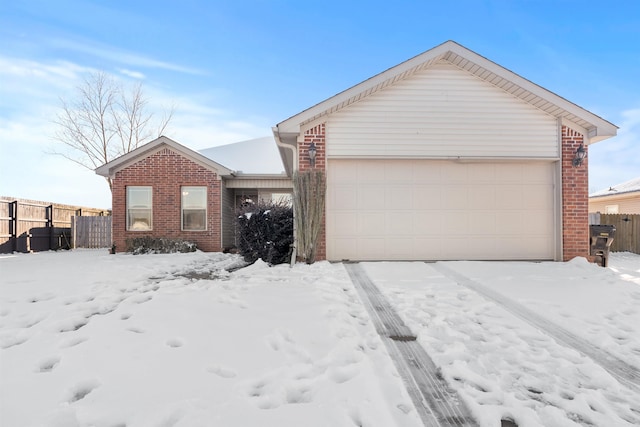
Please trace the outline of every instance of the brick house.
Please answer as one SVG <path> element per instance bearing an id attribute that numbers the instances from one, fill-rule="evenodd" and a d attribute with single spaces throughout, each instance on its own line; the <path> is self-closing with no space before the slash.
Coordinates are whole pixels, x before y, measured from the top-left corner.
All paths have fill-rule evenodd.
<path id="1" fill-rule="evenodd" d="M 326 171 L 327 187 L 325 222 L 318 248 L 318 259 L 349 260 L 568 260 L 576 256 L 588 257 L 588 157 L 578 163 L 577 153 L 587 153 L 589 145 L 616 135 L 617 126 L 450 40 L 319 103 L 277 124 L 272 130 L 287 176 L 260 175 L 242 176 L 204 156 L 163 137 L 97 169 L 98 174 L 114 177 L 113 206 L 113 232 L 118 251 L 126 238 L 138 234 L 189 238 L 205 251 L 217 251 L 233 241 L 231 208 L 239 188 L 268 189 L 291 188 L 290 178 L 295 171 L 318 169 Z M 313 143 L 316 161 L 310 162 L 309 149 Z M 137 218 L 140 226 L 146 230 L 135 230 Z"/>
<path id="2" fill-rule="evenodd" d="M 112 237 L 118 253 L 126 250 L 126 239 L 145 236 L 183 239 L 193 242 L 203 251 L 219 251 L 235 245 L 234 226 L 236 205 L 246 199 L 270 198 L 291 193 L 291 180 L 284 174 L 246 174 L 235 172 L 203 155 L 163 136 L 96 169 L 96 174 L 113 178 L 112 201 Z"/>

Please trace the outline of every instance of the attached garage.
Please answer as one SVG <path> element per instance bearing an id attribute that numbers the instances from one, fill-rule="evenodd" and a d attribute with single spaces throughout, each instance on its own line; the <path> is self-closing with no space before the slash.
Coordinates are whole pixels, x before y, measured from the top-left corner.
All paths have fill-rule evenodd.
<path id="1" fill-rule="evenodd" d="M 289 176 L 296 171 L 321 170 L 327 175 L 327 188 L 324 227 L 314 247 L 321 258 L 340 260 L 568 260 L 576 256 L 589 257 L 588 198 L 588 160 L 576 159 L 579 153 L 586 154 L 589 145 L 615 135 L 617 128 L 613 124 L 452 41 L 449 41 L 372 77 L 281 122 L 272 130 Z"/>
<path id="2" fill-rule="evenodd" d="M 463 259 L 488 260 L 507 259 L 555 259 L 557 246 L 555 228 L 554 163 L 546 161 L 530 162 L 505 161 L 501 162 L 466 162 L 442 160 L 333 160 L 328 161 L 328 186 L 326 220 L 327 258 L 331 260 L 440 260 Z"/>

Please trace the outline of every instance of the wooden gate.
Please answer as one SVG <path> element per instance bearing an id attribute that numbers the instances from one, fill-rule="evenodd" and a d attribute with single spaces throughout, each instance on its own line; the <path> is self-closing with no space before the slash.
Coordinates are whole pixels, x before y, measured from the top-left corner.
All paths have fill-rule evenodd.
<path id="1" fill-rule="evenodd" d="M 600 214 L 600 219 L 599 223 L 605 225 L 612 225 L 616 227 L 616 233 L 611 247 L 611 251 L 616 252 L 630 252 L 640 254 L 640 214 L 631 215 L 623 214 Z"/>
<path id="2" fill-rule="evenodd" d="M 111 216 L 73 216 L 72 221 L 71 233 L 74 248 L 106 248 L 111 247 L 112 243 L 111 230 Z"/>

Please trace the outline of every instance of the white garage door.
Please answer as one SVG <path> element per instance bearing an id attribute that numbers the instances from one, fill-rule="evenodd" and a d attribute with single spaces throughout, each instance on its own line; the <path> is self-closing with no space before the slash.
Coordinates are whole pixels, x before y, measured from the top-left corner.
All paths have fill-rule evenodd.
<path id="1" fill-rule="evenodd" d="M 330 160 L 328 170 L 327 215 L 327 258 L 333 260 L 462 260 L 554 259 L 554 165 L 550 162 L 462 162 L 439 160 Z"/>

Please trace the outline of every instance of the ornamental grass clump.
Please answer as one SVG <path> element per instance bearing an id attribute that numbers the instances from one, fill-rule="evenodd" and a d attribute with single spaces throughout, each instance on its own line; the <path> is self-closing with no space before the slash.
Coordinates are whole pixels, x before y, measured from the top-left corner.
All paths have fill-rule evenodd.
<path id="1" fill-rule="evenodd" d="M 326 183 L 325 172 L 318 170 L 295 172 L 293 178 L 294 192 L 293 197 L 295 216 L 296 238 L 296 245 L 297 255 L 308 264 L 312 264 L 315 260 L 317 254 L 319 234 L 322 228 L 325 205 Z"/>

